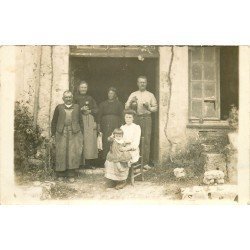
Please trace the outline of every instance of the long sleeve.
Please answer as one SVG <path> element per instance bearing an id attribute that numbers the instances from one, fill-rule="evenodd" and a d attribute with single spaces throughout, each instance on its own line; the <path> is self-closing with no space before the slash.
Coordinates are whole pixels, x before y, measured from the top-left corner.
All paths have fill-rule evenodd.
<path id="1" fill-rule="evenodd" d="M 154 95 L 152 94 L 150 101 L 150 105 L 149 110 L 152 112 L 156 112 L 158 108 L 157 101 Z"/>
<path id="2" fill-rule="evenodd" d="M 53 116 L 51 124 L 51 134 L 52 136 L 55 135 L 56 131 L 57 123 L 59 115 L 59 106 L 56 106 Z"/>
<path id="3" fill-rule="evenodd" d="M 82 134 L 84 131 L 84 126 L 83 122 L 82 115 L 79 105 L 78 104 L 79 114 L 79 123 Z"/>
<path id="4" fill-rule="evenodd" d="M 125 109 L 129 109 L 130 108 L 130 104 L 132 99 L 134 95 L 135 94 L 131 93 L 126 103 L 125 104 Z"/>

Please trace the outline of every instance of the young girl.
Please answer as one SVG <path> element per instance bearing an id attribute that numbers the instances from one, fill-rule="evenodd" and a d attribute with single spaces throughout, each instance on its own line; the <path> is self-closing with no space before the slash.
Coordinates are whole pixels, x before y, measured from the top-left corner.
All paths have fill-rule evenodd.
<path id="1" fill-rule="evenodd" d="M 127 143 L 124 142 L 123 137 L 123 133 L 122 129 L 116 128 L 113 132 L 113 136 L 109 137 L 108 141 L 113 141 L 109 151 L 107 155 L 107 160 L 113 162 L 129 162 L 132 158 L 132 157 L 129 151 L 128 153 L 128 148 L 126 147 Z"/>

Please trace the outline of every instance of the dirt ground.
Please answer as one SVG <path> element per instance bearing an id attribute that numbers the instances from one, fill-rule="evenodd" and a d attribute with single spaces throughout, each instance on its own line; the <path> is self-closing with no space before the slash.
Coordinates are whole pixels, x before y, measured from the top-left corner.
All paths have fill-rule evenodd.
<path id="1" fill-rule="evenodd" d="M 128 184 L 123 190 L 109 189 L 105 189 L 105 184 L 104 169 L 102 168 L 91 170 L 80 170 L 78 177 L 74 183 L 70 183 L 66 180 L 62 182 L 59 182 L 55 180 L 51 180 L 55 185 L 51 188 L 50 195 L 52 200 L 57 200 L 66 199 L 71 200 L 75 199 L 88 200 L 110 200 L 139 199 L 162 200 L 160 201 L 169 200 L 177 200 L 181 198 L 180 188 L 193 186 L 202 184 L 202 175 L 194 175 L 192 169 L 186 168 L 187 176 L 182 179 L 176 179 L 173 173 L 174 166 L 165 166 L 157 167 L 151 169 L 145 173 L 145 178 L 144 182 L 136 181 L 134 186 Z M 20 176 L 16 179 L 19 185 L 33 185 L 34 181 L 38 181 L 40 180 L 27 181 L 23 182 Z"/>

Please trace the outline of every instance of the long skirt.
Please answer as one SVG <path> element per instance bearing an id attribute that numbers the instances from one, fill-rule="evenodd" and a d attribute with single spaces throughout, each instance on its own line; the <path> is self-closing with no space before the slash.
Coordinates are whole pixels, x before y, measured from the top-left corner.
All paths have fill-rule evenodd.
<path id="1" fill-rule="evenodd" d="M 55 170 L 58 171 L 64 171 L 70 169 L 75 169 L 79 168 L 80 163 L 81 159 L 83 143 L 83 136 L 81 132 L 76 133 L 72 133 L 71 129 L 70 129 L 66 125 L 62 134 L 57 132 L 56 135 L 55 139 L 56 145 L 56 165 Z"/>
<path id="2" fill-rule="evenodd" d="M 148 164 L 149 163 L 150 149 L 151 139 L 152 121 L 151 116 L 137 116 L 136 119 L 136 124 L 140 125 L 141 129 L 141 137 L 144 137 L 144 147 L 145 148 L 141 149 L 141 153 L 143 153 L 144 159 L 144 164 Z"/>
<path id="3" fill-rule="evenodd" d="M 88 115 L 82 115 L 83 122 L 84 128 L 84 132 L 83 136 L 84 138 L 83 155 L 84 159 L 91 160 L 89 159 L 94 159 L 98 158 L 97 139 L 97 125 L 95 121 L 94 122 L 94 117 L 90 114 Z"/>
<path id="4" fill-rule="evenodd" d="M 102 156 L 105 160 L 110 148 L 110 144 L 107 139 L 112 133 L 113 132 L 115 128 L 120 128 L 121 124 L 120 123 L 120 117 L 119 117 L 115 115 L 106 115 L 102 117 L 100 124 L 102 133 L 103 133 L 102 142 L 103 140 L 103 152 Z"/>
<path id="5" fill-rule="evenodd" d="M 105 177 L 111 180 L 118 181 L 123 181 L 127 179 L 128 178 L 130 163 L 122 162 L 116 162 L 118 163 L 111 162 L 107 160 L 106 159 L 105 166 Z"/>

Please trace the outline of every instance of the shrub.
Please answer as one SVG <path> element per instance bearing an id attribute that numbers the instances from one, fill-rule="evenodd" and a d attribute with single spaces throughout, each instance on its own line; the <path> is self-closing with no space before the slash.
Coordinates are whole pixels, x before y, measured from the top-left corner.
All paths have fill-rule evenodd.
<path id="1" fill-rule="evenodd" d="M 45 139 L 41 134 L 42 130 L 38 125 L 36 126 L 33 125 L 33 118 L 29 111 L 27 106 L 22 102 L 15 102 L 15 108 L 14 131 L 14 155 L 15 155 L 14 159 L 15 169 L 21 169 L 27 166 L 27 160 L 36 154 L 39 146 L 41 146 Z"/>

